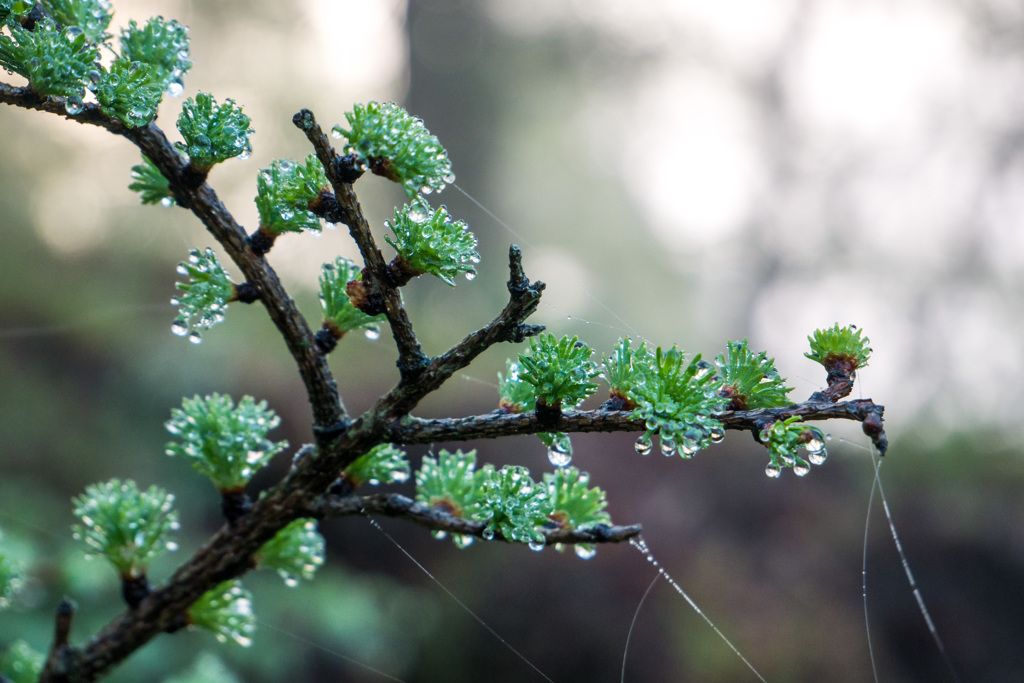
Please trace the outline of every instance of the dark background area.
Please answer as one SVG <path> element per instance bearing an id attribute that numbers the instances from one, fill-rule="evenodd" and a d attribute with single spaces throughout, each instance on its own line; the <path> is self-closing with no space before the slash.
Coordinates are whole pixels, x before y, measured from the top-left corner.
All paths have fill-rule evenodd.
<path id="1" fill-rule="evenodd" d="M 473 283 L 413 282 L 404 295 L 426 351 L 436 354 L 488 320 L 504 304 L 508 243 L 523 245 L 527 276 L 550 283 L 537 318 L 557 334 L 578 334 L 604 354 L 622 334 L 713 356 L 732 338 L 769 351 L 801 400 L 825 383 L 822 370 L 802 357 L 808 333 L 839 321 L 864 327 L 875 351 L 854 392 L 885 405 L 891 448 L 881 472 L 892 515 L 924 599 L 961 680 L 1016 681 L 1024 674 L 1024 510 L 1019 408 L 1024 376 L 1022 294 L 1024 13 L 1012 3 L 824 2 L 643 3 L 311 2 L 299 10 L 267 2 L 117 2 L 116 24 L 160 13 L 191 25 L 194 65 L 185 95 L 202 90 L 243 103 L 255 126 L 253 159 L 216 168 L 210 181 L 246 227 L 255 226 L 253 175 L 273 159 L 309 153 L 290 116 L 307 105 L 329 126 L 357 101 L 395 99 L 421 117 L 451 153 L 458 185 L 501 218 L 500 223 L 453 187 L 438 198 L 478 236 L 483 263 Z M 278 435 L 296 446 L 310 440 L 308 405 L 286 351 L 260 308 L 235 305 L 198 347 L 170 335 L 175 266 L 193 248 L 211 245 L 196 220 L 179 209 L 140 207 L 126 188 L 137 155 L 124 140 L 47 115 L 0 109 L 0 213 L 5 241 L 0 260 L 0 544 L 32 565 L 30 584 L 13 607 L 0 613 L 0 646 L 21 637 L 42 651 L 50 644 L 53 607 L 67 594 L 80 604 L 72 638 L 83 641 L 120 611 L 114 572 L 101 561 L 85 561 L 71 539 L 71 498 L 91 483 L 118 477 L 164 486 L 177 495 L 181 549 L 151 569 L 158 582 L 220 525 L 217 495 L 200 475 L 164 454 L 164 422 L 183 396 L 219 392 L 264 398 L 284 419 Z M 861 586 L 864 545 L 871 640 L 880 681 L 936 681 L 950 679 L 913 597 L 876 493 L 869 517 L 872 471 L 868 442 L 853 425 L 827 424 L 830 457 L 806 477 L 765 478 L 765 451 L 739 432 L 689 461 L 635 454 L 630 434 L 573 436 L 576 464 L 607 492 L 614 521 L 640 524 L 657 560 L 769 681 L 872 681 Z M 165 680 L 210 650 L 246 681 L 525 681 L 542 679 L 446 595 L 379 530 L 361 518 L 323 523 L 330 559 L 314 581 L 291 590 L 266 572 L 246 576 L 259 622 L 253 648 L 220 645 L 204 631 L 159 637 L 109 678 L 113 681 Z M 554 681 L 618 681 L 635 611 L 656 572 L 632 547 L 601 547 L 595 559 L 480 542 L 463 551 L 400 521 L 380 519 L 381 527 L 498 634 Z M 668 583 L 658 582 L 635 619 L 624 674 L 631 681 L 739 681 L 755 677 Z M 366 407 L 398 377 L 386 338 L 346 338 L 331 361 L 350 412 Z M 270 258 L 311 320 L 319 316 L 314 290 L 320 263 L 355 250 L 338 229 L 319 238 L 289 236 Z M 423 417 L 485 413 L 497 405 L 496 374 L 519 349 L 494 349 L 415 411 Z M 470 444 L 484 463 L 527 465 L 538 478 L 549 466 L 539 440 L 521 437 Z M 356 186 L 379 237 L 401 193 L 371 177 Z M 253 483 L 265 487 L 285 472 L 291 450 Z M 158 122 L 171 136 L 180 101 L 168 100 Z M 412 448 L 414 467 L 427 449 Z"/>

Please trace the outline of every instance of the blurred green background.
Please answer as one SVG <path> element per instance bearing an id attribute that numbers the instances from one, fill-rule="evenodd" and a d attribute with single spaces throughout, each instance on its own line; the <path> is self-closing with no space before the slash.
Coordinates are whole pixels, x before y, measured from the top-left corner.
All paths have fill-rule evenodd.
<path id="1" fill-rule="evenodd" d="M 769 351 L 801 400 L 824 384 L 823 371 L 802 357 L 809 332 L 837 322 L 862 326 L 876 350 L 854 393 L 885 405 L 891 448 L 881 474 L 904 548 L 952 661 L 963 680 L 1018 681 L 1024 676 L 1024 465 L 1019 446 L 1024 367 L 1024 192 L 1024 8 L 1006 0 L 960 3 L 763 0 L 618 2 L 317 0 L 302 3 L 123 0 L 115 4 L 117 25 L 159 14 L 191 25 L 193 68 L 185 87 L 236 99 L 255 122 L 253 158 L 217 167 L 210 181 L 246 228 L 255 228 L 254 176 L 274 158 L 306 156 L 308 147 L 289 119 L 302 106 L 332 126 L 355 101 L 395 99 L 424 120 L 450 151 L 459 186 L 488 210 L 451 187 L 440 198 L 480 239 L 480 277 L 453 290 L 436 281 L 412 282 L 405 294 L 425 350 L 436 354 L 490 318 L 504 304 L 508 243 L 522 244 L 527 275 L 550 283 L 537 318 L 557 334 L 578 334 L 604 353 L 624 334 L 713 356 L 732 338 Z M 81 642 L 120 610 L 113 570 L 82 559 L 70 539 L 71 498 L 93 482 L 120 477 L 173 490 L 182 519 L 181 550 L 152 568 L 157 582 L 219 525 L 217 495 L 198 473 L 163 455 L 164 422 L 183 396 L 217 391 L 264 398 L 285 420 L 276 436 L 297 445 L 310 440 L 308 404 L 285 349 L 260 308 L 235 305 L 198 347 L 170 335 L 174 269 L 192 247 L 213 246 L 194 218 L 179 209 L 143 208 L 126 188 L 138 154 L 125 140 L 48 115 L 0 108 L 0 213 L 5 241 L 0 253 L 0 519 L 5 549 L 32 563 L 31 582 L 13 607 L 0 613 L 0 646 L 21 637 L 43 651 L 51 639 L 53 609 L 64 594 L 79 602 L 72 638 Z M 630 435 L 575 436 L 575 463 L 607 490 L 614 521 L 641 524 L 659 561 L 769 681 L 871 681 L 860 573 L 872 476 L 867 441 L 853 425 L 828 424 L 830 460 L 805 479 L 764 477 L 765 452 L 742 433 L 689 462 L 634 454 Z M 160 637 L 110 677 L 111 681 L 158 681 L 188 669 L 208 649 L 246 681 L 527 681 L 541 678 L 468 616 L 369 522 L 353 519 L 325 523 L 330 560 L 311 584 L 288 590 L 272 575 L 248 575 L 260 626 L 252 649 L 220 644 L 201 631 Z M 630 547 L 602 547 L 594 560 L 479 542 L 463 552 L 399 521 L 380 525 L 500 635 L 554 681 L 620 681 L 630 621 L 655 571 Z M 917 608 L 876 496 L 866 536 L 868 611 L 879 677 L 886 681 L 936 681 L 950 678 Z M 624 673 L 629 681 L 737 681 L 754 676 L 666 583 L 658 584 L 637 616 Z M 397 378 L 391 346 L 348 337 L 330 359 L 350 412 L 366 407 Z M 319 315 L 315 294 L 319 263 L 356 252 L 346 234 L 281 239 L 270 258 L 310 319 Z M 493 350 L 416 410 L 422 416 L 481 414 L 496 406 L 496 374 L 517 348 Z M 482 461 L 549 468 L 540 442 L 528 437 L 476 444 Z M 356 186 L 379 236 L 401 193 L 376 177 Z M 171 135 L 181 100 L 168 100 L 158 122 Z M 289 453 L 254 483 L 265 487 L 286 470 Z"/>

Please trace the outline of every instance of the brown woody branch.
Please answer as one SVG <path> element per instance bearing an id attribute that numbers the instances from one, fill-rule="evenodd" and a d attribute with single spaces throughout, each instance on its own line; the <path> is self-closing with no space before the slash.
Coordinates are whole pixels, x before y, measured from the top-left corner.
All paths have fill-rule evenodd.
<path id="1" fill-rule="evenodd" d="M 344 170 L 344 166 L 312 113 L 309 109 L 303 109 L 292 118 L 295 125 L 304 132 L 312 145 L 331 185 L 338 203 L 337 217 L 347 226 L 361 253 L 365 266 L 360 296 L 370 303 L 378 297 L 384 311 L 378 311 L 371 305 L 367 308 L 356 303 L 359 299 L 353 298 L 354 303 L 369 314 L 384 313 L 388 319 L 399 353 L 398 367 L 403 378 L 414 377 L 429 363 L 417 340 L 401 298 L 399 286 L 391 276 L 387 263 L 377 245 L 357 199 L 350 180 L 351 174 Z"/>
<path id="2" fill-rule="evenodd" d="M 310 506 L 309 514 L 318 518 L 337 517 L 359 515 L 380 515 L 400 518 L 430 529 L 447 533 L 483 538 L 483 532 L 488 524 L 452 515 L 439 508 L 426 505 L 399 494 L 390 493 L 365 496 L 354 495 L 342 496 L 325 495 Z M 601 524 L 591 528 L 577 529 L 542 528 L 546 544 L 615 543 L 626 541 L 639 535 L 642 531 L 641 525 L 617 526 Z M 508 542 L 499 532 L 492 539 Z"/>

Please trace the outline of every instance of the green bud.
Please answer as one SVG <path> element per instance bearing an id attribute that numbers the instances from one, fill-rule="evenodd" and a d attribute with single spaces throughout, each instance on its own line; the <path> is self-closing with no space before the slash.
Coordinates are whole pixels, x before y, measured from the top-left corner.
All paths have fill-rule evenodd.
<path id="1" fill-rule="evenodd" d="M 481 260 L 475 249 L 478 243 L 463 221 L 452 221 L 444 205 L 434 210 L 423 198 L 419 198 L 395 211 L 394 221 L 385 221 L 386 226 L 394 233 L 396 237 L 385 236 L 385 240 L 397 251 L 405 269 L 410 275 L 432 274 L 450 285 L 455 286 L 454 278 L 465 272 L 467 279 L 473 279 L 476 274 L 475 265 Z"/>
<path id="2" fill-rule="evenodd" d="M 728 400 L 727 408 L 733 410 L 742 410 L 768 408 L 788 405 L 790 402 L 786 395 L 794 389 L 785 385 L 785 379 L 781 377 L 774 367 L 774 359 L 767 358 L 766 352 L 762 351 L 756 355 L 750 352 L 746 338 L 741 342 L 727 342 L 727 355 L 718 354 L 716 363 L 723 386 L 721 390 L 723 397 Z"/>
<path id="3" fill-rule="evenodd" d="M 257 568 L 274 568 L 288 586 L 295 587 L 300 579 L 311 580 L 319 566 L 323 564 L 325 555 L 325 541 L 317 530 L 317 522 L 311 519 L 298 519 L 289 524 L 259 550 L 254 557 Z"/>
<path id="4" fill-rule="evenodd" d="M 145 63 L 151 67 L 149 72 L 150 82 L 173 97 L 181 95 L 183 91 L 182 77 L 191 67 L 188 28 L 175 21 L 166 21 L 160 16 L 148 20 L 144 27 L 139 27 L 134 20 L 130 21 L 127 29 L 123 30 L 120 38 L 121 56 L 128 61 Z"/>
<path id="5" fill-rule="evenodd" d="M 219 105 L 211 95 L 201 92 L 185 101 L 177 121 L 177 127 L 185 142 L 176 143 L 177 148 L 187 154 L 193 168 L 199 171 L 209 171 L 213 166 L 230 158 L 241 156 L 248 157 L 252 150 L 249 139 L 253 133 L 249 118 L 231 98 Z"/>
<path id="6" fill-rule="evenodd" d="M 170 456 L 183 456 L 191 459 L 193 467 L 211 479 L 222 493 L 240 491 L 254 474 L 268 463 L 273 456 L 288 446 L 286 441 L 274 442 L 267 439 L 265 434 L 279 425 L 281 419 L 262 401 L 258 403 L 250 396 L 243 397 L 236 407 L 230 397 L 216 394 L 202 398 L 183 399 L 182 409 L 173 409 L 171 418 L 164 426 L 178 440 L 167 443 L 166 454 Z"/>
<path id="7" fill-rule="evenodd" d="M 190 341 L 197 344 L 201 340 L 200 332 L 222 322 L 229 302 L 235 298 L 235 288 L 226 269 L 222 266 L 211 248 L 207 248 L 202 252 L 196 249 L 191 250 L 188 261 L 179 264 L 177 273 L 190 276 L 188 283 L 178 282 L 175 286 L 184 293 L 171 299 L 171 304 L 179 307 L 179 313 L 172 325 L 172 332 L 179 336 L 188 335 Z"/>
<path id="8" fill-rule="evenodd" d="M 396 483 L 402 483 L 408 480 L 410 472 L 410 467 L 404 451 L 390 444 L 379 444 L 357 459 L 345 469 L 343 475 L 355 488 L 364 483 L 374 485 Z"/>
<path id="9" fill-rule="evenodd" d="M 252 609 L 252 600 L 251 593 L 243 587 L 239 580 L 229 580 L 219 585 L 201 597 L 188 609 L 188 617 L 190 625 L 206 629 L 213 633 L 220 642 L 231 640 L 244 647 L 251 646 L 256 626 L 256 619 Z"/>
<path id="10" fill-rule="evenodd" d="M 356 154 L 376 174 L 402 184 L 408 196 L 443 190 L 446 185 L 455 182 L 447 152 L 435 136 L 429 133 L 422 121 L 394 103 L 381 104 L 372 101 L 364 105 L 355 105 L 352 112 L 345 113 L 350 129 L 334 126 L 335 135 L 344 135 L 350 143 L 345 148 L 345 154 Z"/>
<path id="11" fill-rule="evenodd" d="M 177 515 L 172 509 L 174 497 L 161 488 L 153 486 L 142 492 L 131 479 L 124 482 L 114 479 L 108 482 L 89 486 L 83 495 L 73 499 L 75 516 L 82 522 L 73 526 L 74 537 L 84 542 L 88 553 L 105 557 L 115 568 L 122 578 L 136 578 L 144 576 L 153 560 L 165 551 L 176 549 L 177 544 L 169 539 L 171 532 L 178 528 Z"/>

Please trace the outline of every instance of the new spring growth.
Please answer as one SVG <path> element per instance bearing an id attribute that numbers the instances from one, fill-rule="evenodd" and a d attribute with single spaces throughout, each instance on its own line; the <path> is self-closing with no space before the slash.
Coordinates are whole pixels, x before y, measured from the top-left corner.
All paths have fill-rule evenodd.
<path id="1" fill-rule="evenodd" d="M 394 248 L 398 255 L 389 267 L 396 282 L 400 285 L 421 274 L 430 274 L 455 287 L 454 278 L 463 273 L 471 280 L 476 276 L 475 266 L 481 259 L 476 251 L 477 241 L 464 222 L 452 220 L 444 206 L 434 209 L 422 198 L 418 198 L 396 210 L 393 221 L 385 221 L 385 225 L 394 233 L 395 237 L 385 236 L 386 242 Z"/>
<path id="2" fill-rule="evenodd" d="M 437 457 L 425 456 L 415 475 L 417 502 L 440 509 L 453 516 L 480 521 L 480 488 L 482 482 L 493 468 L 489 465 L 476 469 L 476 450 L 464 453 L 461 449 L 452 453 L 442 448 Z M 458 548 L 465 548 L 473 543 L 474 537 L 454 533 L 452 540 Z M 441 540 L 447 536 L 444 532 L 437 531 L 432 535 Z"/>
<path id="3" fill-rule="evenodd" d="M 868 345 L 870 340 L 862 335 L 863 331 L 852 324 L 841 328 L 837 322 L 832 328 L 815 330 L 808 338 L 812 352 L 803 354 L 810 359 L 820 363 L 831 373 L 836 369 L 840 369 L 848 374 L 866 366 L 872 350 Z"/>
<path id="4" fill-rule="evenodd" d="M 801 416 L 794 416 L 783 421 L 777 421 L 761 430 L 758 437 L 769 451 L 770 461 L 765 470 L 766 475 L 772 478 L 779 478 L 784 467 L 792 467 L 795 474 L 802 477 L 809 473 L 811 464 L 820 465 L 825 461 L 827 454 L 825 447 L 825 437 L 819 429 L 801 424 Z M 809 457 L 806 461 L 796 453 L 801 448 L 805 448 Z"/>
<path id="5" fill-rule="evenodd" d="M 476 517 L 488 523 L 481 535 L 490 541 L 497 533 L 510 542 L 530 543 L 533 549 L 543 549 L 546 540 L 540 530 L 548 521 L 548 517 L 553 511 L 553 503 L 547 487 L 533 481 L 527 468 L 519 466 L 506 466 L 499 470 L 487 469 L 480 483 L 480 503 Z"/>
<path id="6" fill-rule="evenodd" d="M 298 519 L 289 524 L 255 554 L 254 561 L 257 568 L 266 568 L 275 569 L 288 586 L 293 587 L 301 580 L 312 580 L 317 569 L 323 564 L 325 556 L 325 543 L 323 537 L 318 533 L 316 521 L 311 519 Z"/>
<path id="7" fill-rule="evenodd" d="M 90 72 L 90 77 L 96 79 L 89 86 L 104 114 L 118 118 L 129 128 L 145 126 L 155 118 L 164 90 L 163 84 L 154 81 L 150 66 L 144 62 L 130 61 L 123 57 L 114 61 L 108 69 L 101 66 L 99 71 L 94 70 Z"/>
<path id="8" fill-rule="evenodd" d="M 51 18 L 45 18 L 36 23 L 32 31 L 27 30 L 15 21 L 9 21 L 7 27 L 11 35 L 0 34 L 0 67 L 25 77 L 34 91 L 43 96 L 56 96 L 68 98 L 65 106 L 68 114 L 78 114 L 83 110 L 82 98 L 84 94 L 86 77 L 99 59 L 99 48 L 90 42 L 85 32 L 77 26 L 58 27 Z"/>
<path id="9" fill-rule="evenodd" d="M 720 410 L 723 400 L 719 393 L 721 382 L 711 371 L 713 366 L 696 355 L 688 364 L 682 351 L 674 346 L 667 351 L 657 348 L 654 354 L 644 357 L 642 364 L 638 363 L 639 376 L 628 396 L 637 405 L 632 417 L 645 420 L 646 432 L 637 439 L 635 449 L 642 454 L 648 454 L 652 447 L 652 436 L 659 433 L 661 452 L 668 457 L 677 453 L 686 458 L 691 457 L 699 450 L 724 439 L 724 427 L 710 415 Z"/>
<path id="10" fill-rule="evenodd" d="M 250 119 L 232 99 L 227 99 L 219 105 L 211 95 L 201 92 L 185 101 L 177 121 L 177 128 L 185 142 L 174 143 L 176 147 L 187 155 L 192 170 L 202 177 L 216 164 L 234 157 L 248 158 L 252 150 L 249 140 L 254 131 L 250 126 Z"/>
<path id="11" fill-rule="evenodd" d="M 506 365 L 507 377 L 498 372 L 499 404 L 499 411 L 507 413 L 522 413 L 534 410 L 536 405 L 536 398 L 533 386 L 520 378 L 518 365 L 509 359 Z M 557 432 L 543 432 L 536 435 L 547 447 L 549 462 L 556 467 L 564 467 L 570 464 L 573 451 L 571 440 L 568 434 Z"/>
<path id="12" fill-rule="evenodd" d="M 144 27 L 139 27 L 134 20 L 129 22 L 129 26 L 122 31 L 120 38 L 121 55 L 126 61 L 143 63 L 149 66 L 149 82 L 173 97 L 180 96 L 184 89 L 182 81 L 184 75 L 191 67 L 188 28 L 173 20 L 167 21 L 160 16 L 148 20 Z"/>
<path id="13" fill-rule="evenodd" d="M 12 683 L 35 683 L 39 679 L 46 657 L 42 652 L 37 651 L 26 642 L 20 639 L 13 642 L 0 659 L 0 671 L 10 679 Z"/>
<path id="14" fill-rule="evenodd" d="M 610 515 L 603 510 L 607 505 L 605 493 L 600 487 L 588 488 L 589 474 L 572 467 L 565 467 L 556 470 L 552 473 L 545 473 L 543 479 L 553 504 L 553 511 L 548 517 L 559 529 L 579 529 L 601 524 L 608 524 L 611 520 Z M 581 544 L 575 545 L 575 553 L 582 559 L 590 559 L 596 555 L 596 549 L 592 544 Z M 560 543 L 555 549 L 562 550 Z"/>
<path id="15" fill-rule="evenodd" d="M 74 26 L 82 29 L 90 43 L 105 43 L 111 36 L 106 31 L 112 18 L 111 4 L 105 0 L 46 0 L 42 3 L 59 26 Z M 16 2 L 12 5 L 32 6 L 31 2 Z"/>
<path id="16" fill-rule="evenodd" d="M 252 609 L 252 595 L 238 580 L 230 580 L 219 585 L 199 598 L 189 609 L 187 615 L 189 624 L 212 632 L 221 643 L 231 640 L 244 647 L 251 646 L 256 626 L 256 619 Z"/>
<path id="17" fill-rule="evenodd" d="M 319 216 L 311 209 L 323 191 L 329 191 L 329 183 L 316 156 L 310 153 L 302 164 L 288 159 L 275 160 L 270 167 L 259 172 L 257 178 L 257 194 L 255 201 L 259 214 L 260 224 L 256 234 L 249 240 L 254 250 L 261 254 L 267 253 L 277 237 L 282 233 L 309 231 L 316 235 L 321 232 L 322 226 Z"/>
<path id="18" fill-rule="evenodd" d="M 170 538 L 171 532 L 178 528 L 177 513 L 172 510 L 174 496 L 154 485 L 142 492 L 131 479 L 124 482 L 114 479 L 107 482 L 89 486 L 82 495 L 74 499 L 74 515 L 82 522 L 73 526 L 74 537 L 85 544 L 87 553 L 104 557 L 111 563 L 123 579 L 135 579 L 144 576 L 153 560 L 167 550 L 175 550 L 177 546 Z"/>
<path id="19" fill-rule="evenodd" d="M 353 154 L 374 173 L 403 185 L 408 196 L 413 197 L 421 192 L 425 194 L 442 190 L 455 179 L 447 153 L 435 136 L 429 133 L 422 121 L 394 103 L 380 104 L 372 100 L 364 105 L 355 105 L 352 111 L 345 114 L 349 127 L 335 126 L 333 130 L 335 137 L 343 136 L 349 141 L 344 150 L 345 154 Z"/>
<path id="20" fill-rule="evenodd" d="M 521 379 L 533 386 L 538 414 L 547 413 L 557 418 L 563 407 L 575 407 L 596 391 L 598 385 L 591 380 L 599 374 L 598 364 L 590 360 L 594 351 L 577 337 L 557 339 L 553 334 L 541 334 L 529 339 L 530 348 L 518 356 Z"/>
<path id="21" fill-rule="evenodd" d="M 179 307 L 179 312 L 172 325 L 172 332 L 179 336 L 187 336 L 192 343 L 198 344 L 201 340 L 201 332 L 223 321 L 228 303 L 239 298 L 238 289 L 231 279 L 225 268 L 221 265 L 212 248 L 207 248 L 202 252 L 196 249 L 190 250 L 188 261 L 178 264 L 177 273 L 189 276 L 189 282 L 177 282 L 176 287 L 183 293 L 171 299 L 171 305 Z"/>
<path id="22" fill-rule="evenodd" d="M 636 404 L 630 397 L 632 390 L 637 383 L 642 380 L 644 369 L 649 367 L 653 361 L 651 352 L 647 347 L 645 341 L 641 341 L 636 349 L 632 349 L 630 337 L 625 337 L 619 339 L 610 357 L 601 357 L 604 368 L 604 376 L 610 388 L 610 396 L 607 408 L 619 410 L 636 408 Z"/>
<path id="23" fill-rule="evenodd" d="M 280 424 L 280 418 L 262 401 L 257 404 L 251 395 L 243 397 L 236 407 L 230 397 L 214 393 L 203 398 L 197 397 L 183 399 L 182 409 L 172 409 L 172 418 L 165 423 L 166 430 L 177 439 L 168 443 L 165 451 L 167 455 L 188 457 L 195 469 L 208 476 L 222 493 L 236 493 L 242 491 L 248 480 L 276 454 L 288 446 L 287 441 L 274 442 L 266 438 L 266 434 Z"/>
<path id="24" fill-rule="evenodd" d="M 728 410 L 744 410 L 777 407 L 790 404 L 787 394 L 794 389 L 785 386 L 785 379 L 781 377 L 774 367 L 774 359 L 767 358 L 765 350 L 755 355 L 748 349 L 748 343 L 745 338 L 742 342 L 727 341 L 727 353 L 718 355 L 715 362 L 718 369 L 718 374 L 723 383 L 720 393 L 728 402 L 724 408 Z"/>
<path id="25" fill-rule="evenodd" d="M 404 483 L 410 477 L 410 468 L 405 452 L 391 444 L 379 444 L 363 455 L 358 458 L 343 471 L 342 476 L 350 485 L 353 489 L 365 483 L 373 485 L 396 483 Z"/>
<path id="26" fill-rule="evenodd" d="M 149 159 L 143 154 L 141 163 L 131 168 L 131 176 L 133 180 L 128 189 L 133 192 L 137 193 L 142 204 L 159 204 L 168 207 L 175 203 L 170 187 L 169 182 Z"/>
<path id="27" fill-rule="evenodd" d="M 385 315 L 370 316 L 354 306 L 345 290 L 350 281 L 362 281 L 362 270 L 352 261 L 343 257 L 337 257 L 335 261 L 323 264 L 321 269 L 319 298 L 324 314 L 323 326 L 327 335 L 336 342 L 342 338 L 347 332 L 358 329 L 364 329 L 369 338 L 377 338 L 380 326 L 385 320 Z"/>

